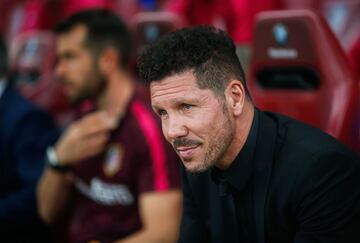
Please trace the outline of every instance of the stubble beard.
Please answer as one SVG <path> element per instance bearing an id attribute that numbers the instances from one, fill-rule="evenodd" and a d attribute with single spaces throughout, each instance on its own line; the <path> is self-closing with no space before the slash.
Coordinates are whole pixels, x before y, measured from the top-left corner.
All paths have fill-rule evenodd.
<path id="1" fill-rule="evenodd" d="M 205 153 L 204 158 L 196 167 L 192 168 L 187 168 L 188 171 L 192 173 L 201 173 L 215 166 L 216 163 L 223 157 L 231 143 L 234 137 L 234 132 L 235 130 L 231 123 L 228 111 L 224 110 L 224 117 L 223 121 L 219 126 L 219 130 L 215 133 L 213 137 L 209 138 L 209 143 L 208 148 L 205 148 Z"/>
<path id="2" fill-rule="evenodd" d="M 99 97 L 101 93 L 103 93 L 106 87 L 106 81 L 102 74 L 100 72 L 95 66 L 86 76 L 85 81 L 78 91 L 77 94 L 72 97 L 69 97 L 71 105 L 79 105 L 86 100 L 94 100 L 98 97 Z"/>

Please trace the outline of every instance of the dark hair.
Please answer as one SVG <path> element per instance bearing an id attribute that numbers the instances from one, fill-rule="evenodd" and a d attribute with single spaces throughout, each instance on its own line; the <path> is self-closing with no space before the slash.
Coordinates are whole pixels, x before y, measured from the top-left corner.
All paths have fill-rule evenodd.
<path id="1" fill-rule="evenodd" d="M 131 55 L 131 35 L 125 23 L 114 13 L 105 9 L 91 9 L 78 12 L 62 22 L 58 24 L 54 31 L 56 34 L 60 34 L 68 32 L 78 25 L 84 25 L 87 29 L 87 36 L 85 41 L 85 45 L 92 53 L 97 55 L 101 53 L 105 48 L 110 46 L 115 48 L 117 50 L 122 66 L 125 67 L 129 64 L 129 60 Z"/>
<path id="2" fill-rule="evenodd" d="M 244 71 L 236 54 L 236 48 L 231 38 L 224 31 L 208 26 L 195 26 L 197 27 L 185 28 L 165 35 L 156 42 L 145 49 L 138 61 L 139 72 L 142 79 L 147 82 L 158 81 L 168 76 L 181 73 L 185 71 L 192 70 L 196 78 L 200 88 L 210 88 L 218 94 L 222 95 L 230 78 L 242 81 L 246 91 L 246 95 L 250 97 L 246 87 Z"/>
<path id="3" fill-rule="evenodd" d="M 2 78 L 6 74 L 8 66 L 8 59 L 6 45 L 5 41 L 2 35 L 0 33 L 0 78 Z"/>

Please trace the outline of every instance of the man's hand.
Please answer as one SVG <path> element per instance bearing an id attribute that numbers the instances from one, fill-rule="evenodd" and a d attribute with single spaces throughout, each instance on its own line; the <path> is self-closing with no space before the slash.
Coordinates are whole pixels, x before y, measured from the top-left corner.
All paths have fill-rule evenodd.
<path id="1" fill-rule="evenodd" d="M 116 119 L 111 117 L 104 111 L 96 111 L 85 116 L 81 119 L 71 124 L 66 130 L 55 145 L 55 151 L 60 164 L 63 165 L 71 165 L 81 160 L 95 155 L 99 153 L 103 150 L 106 143 L 108 141 L 110 132 L 116 127 Z"/>

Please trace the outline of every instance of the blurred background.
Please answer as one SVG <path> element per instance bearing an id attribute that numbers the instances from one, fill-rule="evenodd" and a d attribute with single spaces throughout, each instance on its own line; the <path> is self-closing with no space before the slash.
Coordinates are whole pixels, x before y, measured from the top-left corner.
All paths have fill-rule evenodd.
<path id="1" fill-rule="evenodd" d="M 75 117 L 77 111 L 69 105 L 53 73 L 53 68 L 56 61 L 54 37 L 52 29 L 59 21 L 80 10 L 91 8 L 104 8 L 111 9 L 124 19 L 132 31 L 136 42 L 132 65 L 136 76 L 136 59 L 146 44 L 153 42 L 164 33 L 186 26 L 202 24 L 213 25 L 223 29 L 231 35 L 237 46 L 237 52 L 247 74 L 247 80 L 254 102 L 258 107 L 287 114 L 319 128 L 336 137 L 356 151 L 360 152 L 360 107 L 359 103 L 360 71 L 360 0 L 179 0 L 37 0 L 0 0 L 0 30 L 6 38 L 9 47 L 10 65 L 9 77 L 23 96 L 44 108 L 52 114 L 59 126 L 64 127 Z"/>

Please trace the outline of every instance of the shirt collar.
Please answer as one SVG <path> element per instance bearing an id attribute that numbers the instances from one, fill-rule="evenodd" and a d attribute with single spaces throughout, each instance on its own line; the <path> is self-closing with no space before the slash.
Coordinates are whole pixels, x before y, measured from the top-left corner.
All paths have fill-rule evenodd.
<path id="1" fill-rule="evenodd" d="M 239 191 L 243 191 L 249 182 L 252 175 L 253 169 L 253 161 L 257 139 L 258 127 L 258 111 L 255 109 L 253 122 L 247 139 L 243 147 L 229 168 L 224 171 L 217 168 L 216 167 L 212 168 L 212 176 L 216 181 L 223 180 L 227 181 L 230 185 Z"/>
<path id="2" fill-rule="evenodd" d="M 5 90 L 6 86 L 7 83 L 5 79 L 0 79 L 0 98 L 1 98 Z"/>

